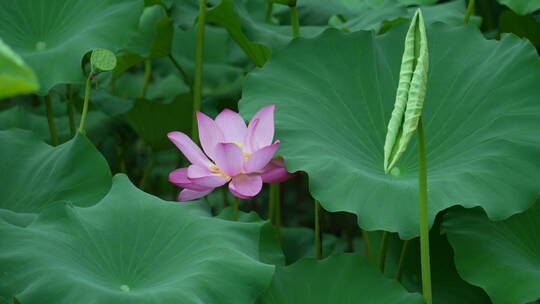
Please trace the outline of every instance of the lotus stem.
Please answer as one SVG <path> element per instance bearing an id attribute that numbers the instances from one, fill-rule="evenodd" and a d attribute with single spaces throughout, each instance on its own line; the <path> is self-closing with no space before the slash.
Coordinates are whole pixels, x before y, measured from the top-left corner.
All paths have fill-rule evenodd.
<path id="1" fill-rule="evenodd" d="M 79 132 L 85 135 L 84 126 L 87 114 L 91 87 L 91 81 L 93 77 L 93 72 L 91 72 L 89 76 L 87 78 L 85 88 L 85 93 L 82 113 L 79 128 Z"/>
<path id="2" fill-rule="evenodd" d="M 290 6 L 290 13 L 292 29 L 292 34 L 294 38 L 296 38 L 300 37 L 300 27 L 298 14 L 298 10 L 296 4 Z"/>
<path id="3" fill-rule="evenodd" d="M 385 231 L 384 231 L 382 235 L 382 237 L 380 245 L 379 258 L 378 262 L 379 268 L 382 273 L 384 273 L 385 268 L 386 256 L 388 248 L 389 242 L 389 232 Z"/>
<path id="4" fill-rule="evenodd" d="M 361 228 L 362 240 L 364 244 L 364 247 L 366 255 L 366 258 L 369 260 L 367 261 L 373 262 L 372 252 L 370 239 L 369 238 L 369 232 Z"/>
<path id="5" fill-rule="evenodd" d="M 470 19 L 470 17 L 473 13 L 475 6 L 475 0 L 469 0 L 467 7 L 466 14 L 464 18 L 464 24 L 468 24 Z"/>
<path id="6" fill-rule="evenodd" d="M 193 87 L 193 109 L 194 113 L 201 110 L 202 88 L 203 60 L 204 50 L 205 26 L 207 0 L 199 0 L 199 11 L 197 23 L 196 45 L 195 56 L 195 67 Z M 192 138 L 196 143 L 198 140 L 198 132 L 196 115 L 193 115 L 192 128 Z"/>
<path id="7" fill-rule="evenodd" d="M 144 191 L 146 187 L 147 182 L 153 170 L 155 162 L 154 154 L 152 150 L 150 149 L 148 157 L 148 162 L 140 182 L 139 184 L 139 188 Z"/>
<path id="8" fill-rule="evenodd" d="M 149 84 L 152 70 L 152 63 L 150 59 L 146 59 L 144 62 L 144 67 L 145 65 L 144 72 L 143 85 L 142 85 L 140 94 L 140 98 L 145 98 L 147 89 Z"/>
<path id="9" fill-rule="evenodd" d="M 241 199 L 235 196 L 234 195 L 233 202 L 232 217 L 232 221 L 237 221 L 238 219 L 238 215 L 240 200 Z"/>
<path id="10" fill-rule="evenodd" d="M 400 255 L 398 266 L 398 269 L 396 275 L 396 279 L 399 283 L 401 280 L 401 279 L 404 269 L 405 260 L 407 256 L 408 251 L 410 244 L 410 240 L 405 240 L 403 243 L 402 249 Z"/>
<path id="11" fill-rule="evenodd" d="M 315 240 L 315 258 L 318 260 L 322 258 L 322 250 L 321 233 L 320 218 L 320 214 L 321 208 L 320 203 L 318 200 L 314 200 L 315 218 L 315 230 L 314 234 Z"/>
<path id="12" fill-rule="evenodd" d="M 73 97 L 73 89 L 72 85 L 68 84 L 67 87 L 66 112 L 67 110 L 69 121 L 70 133 L 71 137 L 75 136 L 76 132 L 76 128 L 74 114 L 74 109 L 72 97 Z"/>
<path id="13" fill-rule="evenodd" d="M 269 2 L 268 0 L 267 4 L 265 18 L 265 22 L 269 24 L 272 22 L 273 10 L 273 2 Z"/>
<path id="14" fill-rule="evenodd" d="M 56 124 L 55 125 L 53 106 L 51 100 L 50 95 L 46 95 L 44 98 L 45 102 L 47 118 L 50 133 L 51 137 L 51 142 L 53 146 L 55 146 L 59 144 L 59 140 L 58 138 Z"/>
<path id="15" fill-rule="evenodd" d="M 424 301 L 428 304 L 432 303 L 431 275 L 430 268 L 429 237 L 428 212 L 427 180 L 427 168 L 425 148 L 425 141 L 423 121 L 420 117 L 418 125 L 418 140 L 419 172 L 419 213 L 421 262 L 422 286 Z"/>

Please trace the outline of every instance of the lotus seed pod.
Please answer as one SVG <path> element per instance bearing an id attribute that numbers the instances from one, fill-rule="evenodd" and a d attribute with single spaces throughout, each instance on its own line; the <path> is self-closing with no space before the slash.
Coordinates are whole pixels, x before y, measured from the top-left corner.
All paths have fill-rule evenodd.
<path id="1" fill-rule="evenodd" d="M 400 71 L 399 80 L 394 108 L 390 120 L 384 146 L 384 165 L 385 173 L 388 173 L 396 164 L 405 151 L 409 142 L 416 130 L 422 110 L 425 97 L 428 73 L 428 63 L 429 63 L 426 33 L 423 17 L 420 8 L 415 13 L 405 39 L 405 44 Z"/>
<path id="2" fill-rule="evenodd" d="M 110 51 L 106 49 L 94 49 L 91 54 L 91 55 L 90 61 L 93 67 L 100 69 L 98 70 L 107 71 L 113 70 L 116 67 L 117 61 L 116 57 L 113 52 Z"/>

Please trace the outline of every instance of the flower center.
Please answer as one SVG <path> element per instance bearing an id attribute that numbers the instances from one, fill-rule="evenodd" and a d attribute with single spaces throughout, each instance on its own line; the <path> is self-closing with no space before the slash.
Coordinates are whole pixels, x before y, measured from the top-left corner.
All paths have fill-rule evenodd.
<path id="1" fill-rule="evenodd" d="M 213 164 L 210 166 L 210 170 L 214 173 L 218 174 L 223 177 L 227 179 L 231 178 L 231 177 L 222 172 L 220 168 L 217 166 Z"/>
<path id="2" fill-rule="evenodd" d="M 240 148 L 241 148 L 243 152 L 243 156 L 245 159 L 249 159 L 247 158 L 251 157 L 251 153 L 247 152 L 245 152 L 243 148 L 243 144 L 241 142 L 235 141 L 236 142 L 232 142 Z"/>

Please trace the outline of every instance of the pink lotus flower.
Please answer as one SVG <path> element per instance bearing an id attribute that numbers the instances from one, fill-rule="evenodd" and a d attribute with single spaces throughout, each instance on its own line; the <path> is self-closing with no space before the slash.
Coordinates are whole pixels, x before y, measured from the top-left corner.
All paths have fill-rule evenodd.
<path id="1" fill-rule="evenodd" d="M 279 139 L 272 143 L 274 135 L 274 115 L 275 105 L 271 104 L 263 108 L 256 113 L 247 127 L 241 116 L 235 112 L 228 109 L 224 110 L 213 120 L 201 112 L 196 113 L 198 122 L 199 136 L 204 153 L 188 136 L 181 132 L 170 132 L 167 137 L 175 144 L 191 163 L 190 167 L 177 169 L 169 174 L 169 181 L 183 188 L 178 198 L 179 201 L 193 200 L 205 196 L 215 189 L 229 182 L 229 189 L 232 194 L 240 198 L 246 199 L 256 195 L 261 191 L 263 182 L 275 183 L 289 178 L 291 174 L 286 171 L 283 165 L 283 160 L 272 159 L 280 144 Z"/>

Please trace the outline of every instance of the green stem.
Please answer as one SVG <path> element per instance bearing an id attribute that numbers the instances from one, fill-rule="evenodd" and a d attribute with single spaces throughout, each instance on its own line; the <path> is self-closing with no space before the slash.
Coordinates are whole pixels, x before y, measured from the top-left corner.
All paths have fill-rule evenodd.
<path id="1" fill-rule="evenodd" d="M 110 94 L 114 96 L 115 94 L 116 96 L 116 81 L 117 77 L 114 72 L 113 72 L 111 76 L 110 87 Z"/>
<path id="2" fill-rule="evenodd" d="M 369 238 L 369 232 L 361 228 L 362 238 L 364 245 L 366 256 L 368 260 L 368 261 L 373 262 L 372 252 L 370 239 Z"/>
<path id="3" fill-rule="evenodd" d="M 199 0 L 199 13 L 197 23 L 196 45 L 195 56 L 195 69 L 193 87 L 193 109 L 194 113 L 201 110 L 202 88 L 203 60 L 204 52 L 205 23 L 206 15 L 206 10 L 207 0 Z M 198 141 L 198 132 L 196 115 L 193 115 L 192 126 L 192 138 L 194 141 Z"/>
<path id="4" fill-rule="evenodd" d="M 68 84 L 67 87 L 67 93 L 66 108 L 68 115 L 69 121 L 70 133 L 71 137 L 75 136 L 76 132 L 75 118 L 74 115 L 74 109 L 72 97 L 73 97 L 73 89 L 72 85 Z"/>
<path id="5" fill-rule="evenodd" d="M 139 187 L 140 189 L 144 191 L 146 187 L 147 183 L 148 180 L 154 167 L 155 160 L 154 158 L 154 154 L 152 150 L 150 150 L 149 153 L 148 158 L 148 162 L 140 182 Z"/>
<path id="6" fill-rule="evenodd" d="M 292 5 L 294 6 L 290 6 L 290 13 L 292 29 L 292 34 L 294 38 L 296 38 L 300 37 L 300 27 L 298 14 L 298 10 L 296 5 Z"/>
<path id="7" fill-rule="evenodd" d="M 380 245 L 379 258 L 378 262 L 379 268 L 382 273 L 384 273 L 385 268 L 386 256 L 388 248 L 389 242 L 389 236 L 390 236 L 389 232 L 385 231 L 383 231 L 382 237 Z"/>
<path id="8" fill-rule="evenodd" d="M 269 24 L 272 22 L 273 10 L 273 2 L 269 2 L 269 0 L 267 3 L 265 19 L 265 22 Z"/>
<path id="9" fill-rule="evenodd" d="M 469 0 L 467 8 L 465 17 L 464 18 L 464 24 L 468 24 L 471 16 L 473 13 L 475 5 L 475 0 Z"/>
<path id="10" fill-rule="evenodd" d="M 232 221 L 237 221 L 238 219 L 238 215 L 240 200 L 241 199 L 233 195 L 233 202 L 232 217 Z"/>
<path id="11" fill-rule="evenodd" d="M 267 216 L 271 223 L 275 225 L 275 214 L 276 204 L 274 184 L 270 184 L 269 187 L 269 191 L 268 210 L 268 214 Z"/>
<path id="12" fill-rule="evenodd" d="M 92 72 L 88 77 L 86 81 L 85 89 L 85 93 L 83 107 L 79 128 L 79 132 L 85 134 L 84 127 L 85 122 L 88 110 L 89 99 L 90 95 L 91 85 L 91 81 L 93 76 Z"/>
<path id="13" fill-rule="evenodd" d="M 428 209 L 427 182 L 427 170 L 425 146 L 424 128 L 422 118 L 420 118 L 418 125 L 418 142 L 419 182 L 419 220 L 421 260 L 422 286 L 424 299 L 427 304 L 432 304 L 431 278 L 430 265 L 429 240 Z"/>
<path id="14" fill-rule="evenodd" d="M 141 88 L 140 97 L 141 98 L 145 98 L 147 89 L 149 84 L 152 71 L 152 63 L 150 59 L 146 59 L 144 62 L 145 67 L 144 69 L 144 73 L 143 84 Z"/>
<path id="15" fill-rule="evenodd" d="M 314 200 L 315 218 L 315 230 L 314 234 L 315 240 L 315 258 L 317 259 L 321 259 L 322 255 L 322 248 L 321 235 L 320 218 L 320 214 L 321 210 L 320 203 L 318 200 Z"/>
<path id="16" fill-rule="evenodd" d="M 193 83 L 187 72 L 182 67 L 170 53 L 169 56 L 169 57 L 171 61 L 178 71 L 179 71 L 183 78 L 185 82 L 190 88 L 192 91 L 193 89 Z"/>
<path id="17" fill-rule="evenodd" d="M 398 269 L 396 275 L 396 279 L 399 283 L 401 280 L 401 279 L 404 269 L 405 260 L 407 256 L 408 251 L 410 244 L 410 240 L 405 240 L 403 243 L 402 249 L 400 255 L 398 266 Z"/>
<path id="18" fill-rule="evenodd" d="M 59 144 L 59 138 L 58 140 L 57 130 L 54 118 L 54 113 L 50 95 L 46 95 L 44 98 L 45 102 L 48 124 L 51 137 L 51 142 L 53 146 L 55 146 Z"/>

